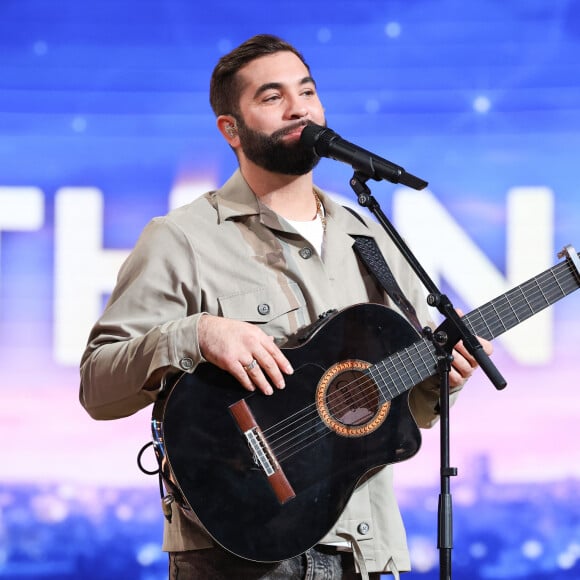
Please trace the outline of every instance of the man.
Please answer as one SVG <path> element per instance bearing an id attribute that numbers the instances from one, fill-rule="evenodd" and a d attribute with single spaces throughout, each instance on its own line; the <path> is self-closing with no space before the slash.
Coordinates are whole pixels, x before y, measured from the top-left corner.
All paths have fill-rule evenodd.
<path id="1" fill-rule="evenodd" d="M 94 419 L 112 419 L 130 415 L 156 400 L 164 374 L 195 371 L 199 364 L 209 362 L 233 375 L 243 389 L 274 398 L 294 369 L 279 347 L 330 309 L 341 309 L 364 301 L 394 305 L 353 251 L 353 235 L 374 236 L 405 294 L 415 306 L 422 324 L 428 320 L 421 286 L 383 231 L 372 220 L 360 220 L 313 185 L 312 170 L 319 159 L 299 144 L 300 134 L 306 123 L 325 125 L 324 112 L 309 68 L 296 48 L 273 36 L 259 34 L 220 59 L 211 78 L 210 99 L 219 130 L 238 158 L 239 168 L 224 186 L 148 224 L 122 269 L 108 305 L 93 330 L 81 365 L 81 402 Z M 391 467 L 386 467 L 360 484 L 334 528 L 318 544 L 304 554 L 278 563 L 259 563 L 239 558 L 218 546 L 200 524 L 177 508 L 165 526 L 164 547 L 170 554 L 170 578 L 357 578 L 359 573 L 399 572 L 410 569 L 404 530 L 393 493 Z M 415 419 L 421 427 L 430 427 L 437 419 L 438 388 L 433 379 L 411 389 L 410 402 Z M 460 344 L 455 350 L 450 382 L 453 392 L 459 390 L 477 365 Z"/>

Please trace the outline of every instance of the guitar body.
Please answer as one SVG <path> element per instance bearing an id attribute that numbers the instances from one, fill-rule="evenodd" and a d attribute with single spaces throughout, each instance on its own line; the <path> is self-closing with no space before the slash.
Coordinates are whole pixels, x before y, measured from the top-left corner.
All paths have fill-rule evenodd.
<path id="1" fill-rule="evenodd" d="M 336 522 L 363 475 L 376 467 L 408 459 L 419 450 L 420 433 L 410 412 L 407 392 L 389 401 L 382 400 L 363 369 L 417 341 L 420 337 L 400 315 L 382 305 L 360 304 L 346 309 L 329 318 L 299 347 L 284 349 L 296 372 L 286 378 L 286 388 L 268 396 L 243 390 L 231 375 L 209 364 L 201 364 L 194 374 L 182 374 L 155 405 L 153 413 L 154 432 L 175 484 L 185 500 L 216 542 L 238 556 L 255 561 L 278 561 L 300 554 L 320 541 Z M 247 438 L 232 410 L 242 399 L 271 450 L 286 483 L 282 494 L 278 493 L 250 449 Z M 370 393 L 361 404 L 355 392 L 364 388 Z"/>

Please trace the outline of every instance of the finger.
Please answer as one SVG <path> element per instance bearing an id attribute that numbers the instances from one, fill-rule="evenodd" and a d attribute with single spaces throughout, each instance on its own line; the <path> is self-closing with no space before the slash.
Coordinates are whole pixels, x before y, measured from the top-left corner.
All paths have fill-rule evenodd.
<path id="1" fill-rule="evenodd" d="M 453 357 L 449 375 L 449 384 L 453 389 L 464 385 L 466 381 L 470 378 L 474 370 L 474 368 L 466 357 L 464 357 L 460 349 L 456 346 L 452 353 Z"/>
<path id="2" fill-rule="evenodd" d="M 452 366 L 459 374 L 465 378 L 470 377 L 477 365 L 475 359 L 468 354 L 465 348 L 457 347 L 453 352 L 453 357 Z"/>
<path id="3" fill-rule="evenodd" d="M 255 352 L 255 357 L 262 373 L 257 372 L 249 375 L 255 385 L 263 391 L 267 384 L 269 388 L 273 384 L 276 388 L 281 389 L 285 387 L 285 382 L 283 373 L 283 369 L 280 368 L 280 364 L 285 364 L 285 368 L 289 367 L 289 363 L 284 356 L 282 363 L 279 363 L 280 358 L 276 356 L 277 347 L 273 345 L 274 349 L 272 353 L 266 349 L 262 348 Z M 270 379 L 271 383 L 267 380 Z"/>
<path id="4" fill-rule="evenodd" d="M 290 362 L 286 357 L 280 348 L 276 345 L 274 336 L 268 336 L 268 342 L 264 346 L 265 351 L 270 355 L 281 372 L 289 375 L 293 373 L 294 371 Z"/>
<path id="5" fill-rule="evenodd" d="M 284 373 L 288 375 L 293 374 L 294 370 L 290 362 L 280 349 L 277 346 L 274 351 L 270 353 L 279 369 Z"/>
<path id="6" fill-rule="evenodd" d="M 245 367 L 241 362 L 236 363 L 233 367 L 227 370 L 234 376 L 244 389 L 253 392 L 256 388 Z"/>
<path id="7" fill-rule="evenodd" d="M 461 365 L 464 363 L 469 365 L 471 368 L 475 368 L 477 365 L 475 358 L 470 354 L 462 341 L 460 341 L 455 345 L 453 353 L 454 359 L 454 363 L 457 363 Z"/>
<path id="8" fill-rule="evenodd" d="M 468 378 L 463 376 L 459 371 L 454 368 L 452 368 L 449 374 L 449 384 L 450 388 L 456 388 L 461 387 L 467 382 Z"/>
<path id="9" fill-rule="evenodd" d="M 477 360 L 470 354 L 462 341 L 459 341 L 455 347 L 455 353 L 458 352 L 468 361 L 472 368 L 477 368 L 478 364 Z M 477 338 L 483 350 L 487 355 L 491 355 L 493 352 L 493 346 L 491 342 L 487 340 L 477 336 Z"/>
<path id="10" fill-rule="evenodd" d="M 275 343 L 273 337 L 267 337 L 270 339 L 266 344 L 262 344 L 259 350 L 254 353 L 263 371 L 277 388 L 284 388 L 285 384 L 284 373 L 289 375 L 294 372 L 290 362 Z"/>
<path id="11" fill-rule="evenodd" d="M 489 355 L 493 354 L 493 344 L 489 341 L 480 337 L 477 337 L 483 348 L 486 354 Z"/>
<path id="12" fill-rule="evenodd" d="M 240 366 L 242 370 L 242 374 L 240 382 L 246 388 L 253 391 L 257 389 L 267 395 L 272 394 L 273 390 L 271 385 L 266 378 L 259 362 L 259 355 L 257 355 L 247 364 L 238 363 L 238 369 Z"/>
<path id="13" fill-rule="evenodd" d="M 258 364 L 257 366 L 247 372 L 248 377 L 252 382 L 255 387 L 263 393 L 267 395 L 271 395 L 273 393 L 273 389 L 270 383 L 266 378 L 262 369 Z"/>

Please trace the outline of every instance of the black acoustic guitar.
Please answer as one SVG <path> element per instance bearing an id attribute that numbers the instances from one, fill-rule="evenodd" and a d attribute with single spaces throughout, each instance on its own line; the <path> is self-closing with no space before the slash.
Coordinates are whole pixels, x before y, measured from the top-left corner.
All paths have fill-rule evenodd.
<path id="1" fill-rule="evenodd" d="M 277 561 L 298 555 L 319 542 L 334 525 L 361 478 L 373 468 L 406 460 L 418 452 L 421 436 L 409 409 L 408 392 L 412 387 L 436 373 L 437 354 L 431 341 L 418 335 L 405 319 L 386 307 L 375 304 L 359 304 L 328 317 L 300 347 L 283 349 L 296 371 L 286 378 L 286 388 L 269 396 L 244 391 L 231 375 L 209 364 L 199 365 L 194 374 L 181 374 L 154 406 L 152 426 L 156 449 L 171 477 L 172 484 L 218 544 L 240 557 L 257 561 Z M 474 333 L 489 341 L 579 288 L 580 284 L 580 263 L 575 250 L 566 248 L 566 260 L 464 316 L 464 321 Z M 440 329 L 448 333 L 450 350 L 458 339 L 444 324 Z"/>

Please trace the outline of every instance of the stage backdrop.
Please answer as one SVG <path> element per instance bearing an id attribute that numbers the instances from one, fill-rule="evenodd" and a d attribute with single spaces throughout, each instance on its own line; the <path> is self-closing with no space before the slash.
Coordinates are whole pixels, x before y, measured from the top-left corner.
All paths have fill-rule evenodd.
<path id="1" fill-rule="evenodd" d="M 89 331 L 115 281 L 116 272 L 147 221 L 223 182 L 236 167 L 234 156 L 218 134 L 208 102 L 208 81 L 217 58 L 253 34 L 270 31 L 298 45 L 312 68 L 330 125 L 338 134 L 402 166 L 430 183 L 422 193 L 384 182 L 369 182 L 373 193 L 433 279 L 466 313 L 554 265 L 563 246 L 580 244 L 580 194 L 578 187 L 580 132 L 580 4 L 572 0 L 479 0 L 235 1 L 148 0 L 0 0 L 0 430 L 3 446 L 0 486 L 0 578 L 164 578 L 166 561 L 160 549 L 162 523 L 156 478 L 140 473 L 135 460 L 140 447 L 149 441 L 150 409 L 118 422 L 93 422 L 78 404 L 78 363 Z M 451 481 L 454 506 L 454 570 L 458 578 L 580 578 L 579 329 L 580 291 L 497 339 L 494 360 L 509 386 L 498 392 L 479 370 L 451 413 L 451 462 L 459 471 Z M 437 578 L 437 498 L 439 490 L 439 429 L 425 432 L 421 453 L 396 468 L 396 482 L 405 518 L 416 578 Z M 325 158 L 316 170 L 317 182 L 346 203 L 358 206 L 349 185 L 351 167 Z"/>

